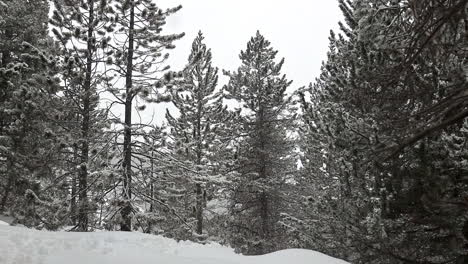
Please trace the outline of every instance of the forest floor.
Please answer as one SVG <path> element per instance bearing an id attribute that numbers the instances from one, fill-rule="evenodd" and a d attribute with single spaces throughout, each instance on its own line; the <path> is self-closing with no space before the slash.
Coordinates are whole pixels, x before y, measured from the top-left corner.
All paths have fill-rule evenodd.
<path id="1" fill-rule="evenodd" d="M 53 232 L 34 230 L 23 227 L 11 226 L 3 218 L 0 222 L 0 264 L 122 264 L 251 264 L 283 264 L 287 263 L 302 264 L 346 264 L 346 262 L 309 250 L 291 249 L 260 256 L 245 256 L 237 254 L 230 248 L 214 243 L 203 245 L 185 241 L 179 242 L 159 236 L 139 233 L 105 232 L 82 233 L 72 232 Z"/>

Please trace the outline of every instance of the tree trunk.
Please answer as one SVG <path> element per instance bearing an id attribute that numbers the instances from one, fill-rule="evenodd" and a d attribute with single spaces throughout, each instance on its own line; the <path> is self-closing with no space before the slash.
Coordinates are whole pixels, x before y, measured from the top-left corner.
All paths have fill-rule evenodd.
<path id="1" fill-rule="evenodd" d="M 196 221 L 197 219 L 196 233 L 200 235 L 203 233 L 203 193 L 201 183 L 196 183 Z M 196 160 L 197 165 L 201 165 L 202 154 L 202 150 L 201 125 L 201 117 L 202 105 L 200 92 L 198 92 L 197 97 L 198 102 L 197 109 L 196 131 L 197 151 L 197 162 Z M 197 170 L 201 169 L 198 166 Z"/>
<path id="2" fill-rule="evenodd" d="M 259 163 L 259 169 L 258 173 L 260 179 L 268 179 L 267 170 L 266 143 L 265 128 L 264 124 L 265 120 L 264 108 L 260 101 L 259 103 L 258 123 L 259 147 L 258 153 Z M 260 197 L 260 215 L 262 224 L 261 229 L 261 237 L 266 240 L 270 234 L 269 222 L 268 205 L 268 196 L 266 192 L 262 189 Z"/>
<path id="3" fill-rule="evenodd" d="M 196 232 L 201 235 L 203 232 L 203 196 L 202 187 L 200 183 L 197 183 L 196 186 L 196 213 L 197 225 Z"/>
<path id="4" fill-rule="evenodd" d="M 150 187 L 150 205 L 149 212 L 152 213 L 154 212 L 154 181 L 155 183 L 154 176 L 154 153 L 152 149 L 151 151 L 151 160 L 150 158 L 151 169 L 150 180 L 151 178 Z M 153 228 L 153 224 L 150 220 L 147 228 L 146 233 L 151 233 L 151 232 Z M 154 145 L 154 138 L 153 140 L 153 147 Z"/>
<path id="5" fill-rule="evenodd" d="M 71 179 L 71 206 L 70 204 L 71 220 L 73 225 L 77 225 L 77 203 L 76 199 L 77 191 L 77 178 L 74 174 Z"/>
<path id="6" fill-rule="evenodd" d="M 79 172 L 75 174 L 72 174 L 70 181 L 71 181 L 71 197 L 70 206 L 71 220 L 73 225 L 76 226 L 77 224 L 77 180 L 79 176 Z M 73 166 L 76 167 L 77 162 L 78 164 L 79 158 L 78 151 L 79 151 L 78 147 L 74 147 L 73 162 Z M 77 115 L 77 122 L 79 122 L 79 118 Z"/>
<path id="7" fill-rule="evenodd" d="M 94 49 L 92 40 L 94 28 L 94 0 L 88 0 L 89 12 L 89 16 L 87 38 L 87 48 L 86 65 L 85 80 L 83 88 L 84 88 L 83 109 L 82 115 L 83 119 L 81 124 L 82 142 L 80 149 L 80 162 L 78 182 L 78 195 L 79 201 L 78 206 L 78 231 L 88 231 L 88 202 L 87 191 L 89 151 L 89 134 L 90 128 L 91 102 L 92 86 L 91 88 L 92 60 L 92 54 Z"/>
<path id="8" fill-rule="evenodd" d="M 130 12 L 129 35 L 129 43 L 127 59 L 126 78 L 126 90 L 125 113 L 124 143 L 123 180 L 123 197 L 125 200 L 124 206 L 121 211 L 122 220 L 120 229 L 123 231 L 131 231 L 131 214 L 132 208 L 131 204 L 132 190 L 132 165 L 131 167 L 132 151 L 131 147 L 132 141 L 132 102 L 134 94 L 132 90 L 132 83 L 134 44 L 134 3 L 130 1 Z"/>

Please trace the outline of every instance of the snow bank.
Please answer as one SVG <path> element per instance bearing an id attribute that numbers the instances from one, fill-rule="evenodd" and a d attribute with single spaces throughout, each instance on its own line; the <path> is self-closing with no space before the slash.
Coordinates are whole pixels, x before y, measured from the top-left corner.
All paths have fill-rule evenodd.
<path id="1" fill-rule="evenodd" d="M 179 242 L 158 236 L 135 233 L 109 232 L 84 233 L 64 232 L 52 232 L 32 230 L 20 227 L 0 225 L 0 264 L 7 264 L 122 264 L 282 264 L 286 263 L 303 264 L 346 264 L 346 262 L 312 251 L 295 249 L 285 250 L 262 256 L 243 256 L 234 253 L 232 249 L 216 244 L 201 245 L 189 242 Z"/>

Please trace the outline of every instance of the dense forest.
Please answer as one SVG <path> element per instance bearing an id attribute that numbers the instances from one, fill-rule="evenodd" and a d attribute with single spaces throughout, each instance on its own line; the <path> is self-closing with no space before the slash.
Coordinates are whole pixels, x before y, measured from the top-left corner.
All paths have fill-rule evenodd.
<path id="1" fill-rule="evenodd" d="M 330 32 L 327 60 L 322 63 L 321 74 L 306 87 L 292 87 L 292 81 L 281 72 L 285 59 L 277 57 L 277 51 L 266 37 L 257 31 L 239 54 L 240 65 L 233 65 L 234 70 L 221 70 L 212 63 L 212 54 L 201 31 L 194 40 L 184 69 L 173 69 L 167 64 L 168 54 L 185 34 L 164 31 L 166 19 L 183 7 L 163 9 L 153 0 L 0 0 L 0 213 L 13 217 L 16 224 L 38 229 L 89 232 L 100 230 L 134 231 L 203 243 L 214 241 L 234 248 L 243 254 L 256 255 L 288 248 L 312 249 L 355 263 L 391 264 L 395 263 L 468 264 L 468 0 L 341 0 L 337 2 L 344 16 L 339 32 Z M 141 121 L 139 114 L 159 103 L 170 104 L 163 125 Z M 220 74 L 229 79 L 226 85 L 217 84 Z M 308 34 L 305 24 L 302 34 Z"/>

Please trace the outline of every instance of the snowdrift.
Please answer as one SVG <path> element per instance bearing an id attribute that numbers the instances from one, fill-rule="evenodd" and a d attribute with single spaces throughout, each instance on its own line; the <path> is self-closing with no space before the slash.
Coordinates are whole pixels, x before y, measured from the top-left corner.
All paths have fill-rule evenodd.
<path id="1" fill-rule="evenodd" d="M 80 233 L 68 232 L 52 232 L 33 230 L 22 227 L 16 227 L 0 224 L 0 264 L 7 264 L 148 264 L 276 264 L 347 264 L 345 262 L 314 251 L 295 249 L 285 250 L 261 256 L 243 256 L 234 253 L 232 249 L 218 244 L 202 245 L 190 242 L 178 242 L 164 237 L 137 233 L 109 232 Z"/>

